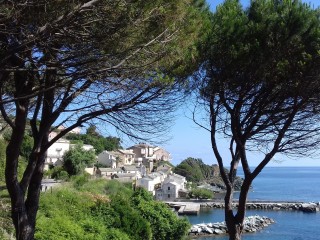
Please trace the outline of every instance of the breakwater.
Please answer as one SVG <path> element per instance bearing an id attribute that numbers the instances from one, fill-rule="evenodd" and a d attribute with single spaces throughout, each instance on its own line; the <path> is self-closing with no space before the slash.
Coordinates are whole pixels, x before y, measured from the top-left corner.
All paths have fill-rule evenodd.
<path id="1" fill-rule="evenodd" d="M 252 209 L 257 210 L 255 209 L 272 210 L 293 210 L 306 212 L 313 213 L 319 212 L 320 208 L 320 203 L 314 203 L 292 202 L 260 202 L 256 201 L 254 202 L 247 202 L 246 207 L 248 209 Z M 200 207 L 205 208 L 224 208 L 224 205 L 225 206 L 223 202 L 202 202 L 201 204 L 200 202 Z M 234 208 L 237 208 L 238 204 L 236 202 L 232 204 Z"/>
<path id="2" fill-rule="evenodd" d="M 228 231 L 225 222 L 218 222 L 216 223 L 206 223 L 196 224 L 192 226 L 189 232 L 189 236 L 194 237 L 200 237 L 208 235 L 222 235 L 228 233 Z M 270 218 L 262 216 L 256 216 L 258 215 L 254 216 L 250 216 L 245 218 L 243 228 L 243 232 L 248 233 L 256 232 L 257 231 L 261 230 L 271 224 L 274 223 L 274 220 Z"/>

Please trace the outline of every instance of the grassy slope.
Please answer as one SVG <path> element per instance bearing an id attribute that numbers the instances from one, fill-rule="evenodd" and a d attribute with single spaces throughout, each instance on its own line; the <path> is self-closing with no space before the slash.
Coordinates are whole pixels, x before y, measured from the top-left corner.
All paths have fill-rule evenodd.
<path id="1" fill-rule="evenodd" d="M 105 240 L 134 240 L 142 239 L 146 240 L 178 239 L 182 239 L 189 227 L 188 222 L 184 219 L 177 218 L 164 204 L 153 201 L 151 196 L 143 190 L 139 190 L 134 193 L 131 189 L 131 184 L 127 185 L 122 184 L 116 181 L 96 180 L 87 182 L 85 178 L 80 176 L 69 183 L 50 192 L 42 194 L 37 220 L 37 226 L 35 238 L 38 240 L 62 240 L 66 239 Z M 8 196 L 0 199 L 1 222 L 0 226 L 10 233 L 14 233 L 9 213 Z M 6 236 L 0 236 L 0 239 L 10 239 Z M 1 194 L 6 195 L 4 190 Z M 6 205 L 2 204 L 6 201 Z"/>

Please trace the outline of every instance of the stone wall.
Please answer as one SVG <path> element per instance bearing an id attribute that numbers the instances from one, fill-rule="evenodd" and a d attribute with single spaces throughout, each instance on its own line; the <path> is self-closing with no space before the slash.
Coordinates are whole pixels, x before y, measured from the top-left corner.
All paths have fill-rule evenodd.
<path id="1" fill-rule="evenodd" d="M 279 203 L 271 202 L 250 202 L 246 204 L 246 208 L 249 209 L 254 209 L 275 210 L 293 210 L 307 212 L 319 212 L 320 208 L 320 203 L 311 203 L 291 202 L 283 202 Z M 222 202 L 207 202 L 205 203 L 201 203 L 200 206 L 204 208 L 224 208 L 224 203 Z M 232 206 L 236 208 L 239 205 L 235 202 Z"/>

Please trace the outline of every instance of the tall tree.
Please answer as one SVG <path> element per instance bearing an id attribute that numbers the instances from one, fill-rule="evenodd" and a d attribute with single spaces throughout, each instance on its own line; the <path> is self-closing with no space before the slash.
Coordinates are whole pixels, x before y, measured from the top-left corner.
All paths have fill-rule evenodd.
<path id="1" fill-rule="evenodd" d="M 244 10 L 237 0 L 228 0 L 219 7 L 213 17 L 213 29 L 209 39 L 206 52 L 207 58 L 199 75 L 203 80 L 203 84 L 199 89 L 199 102 L 203 103 L 208 114 L 209 125 L 197 122 L 210 131 L 213 152 L 219 165 L 221 175 L 227 188 L 225 199 L 225 218 L 229 233 L 229 240 L 237 240 L 241 239 L 245 214 L 245 209 L 249 188 L 253 181 L 278 152 L 294 156 L 300 155 L 305 156 L 318 148 L 320 141 L 319 109 L 320 45 L 320 26 L 319 11 L 300 1 L 290 1 L 260 0 L 252 1 L 248 9 Z M 235 211 L 232 206 L 235 179 L 239 165 L 243 168 L 245 178 L 241 188 L 238 207 Z M 226 160 L 221 152 L 222 147 L 218 146 L 218 137 L 222 135 L 229 140 L 229 155 Z M 259 151 L 261 158 L 256 168 L 249 167 L 248 151 Z M 224 170 L 224 164 L 230 160 L 230 171 L 228 175 Z"/>
<path id="2" fill-rule="evenodd" d="M 202 0 L 164 1 L 138 0 L 116 1 L 111 0 L 23 1 L 4 1 L 0 3 L 0 108 L 3 119 L 12 127 L 12 134 L 6 150 L 6 183 L 11 200 L 13 223 L 19 240 L 33 239 L 46 151 L 55 141 L 73 129 L 87 123 L 96 124 L 96 120 L 102 121 L 131 136 L 143 138 L 165 130 L 175 103 L 180 80 L 189 75 L 198 65 L 197 41 L 201 39 L 202 27 L 206 24 L 207 8 Z M 30 124 L 34 141 L 28 165 L 20 182 L 17 177 L 18 159 L 27 122 Z M 51 140 L 48 136 L 53 126 L 68 126 Z"/>
<path id="3" fill-rule="evenodd" d="M 70 176 L 79 174 L 84 172 L 85 168 L 89 166 L 91 167 L 95 162 L 96 160 L 96 156 L 94 150 L 85 150 L 81 144 L 77 144 L 64 154 L 63 159 L 63 166 L 66 171 Z"/>

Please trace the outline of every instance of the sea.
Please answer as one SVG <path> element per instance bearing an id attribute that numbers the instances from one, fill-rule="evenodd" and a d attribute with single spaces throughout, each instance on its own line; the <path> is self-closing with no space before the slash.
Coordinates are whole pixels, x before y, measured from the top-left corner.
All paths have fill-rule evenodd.
<path id="1" fill-rule="evenodd" d="M 249 200 L 274 201 L 294 201 L 311 202 L 320 203 L 320 167 L 266 167 L 253 182 L 251 191 L 248 196 Z M 314 213 L 304 213 L 300 211 L 284 211 L 248 210 L 246 216 L 255 215 L 266 216 L 274 219 L 275 223 L 269 226 L 263 230 L 256 233 L 243 234 L 242 239 L 245 240 L 320 240 L 320 212 Z M 220 222 L 224 221 L 224 209 L 204 209 L 196 216 L 187 216 L 191 224 Z M 198 239 L 205 240 L 229 240 L 226 235 L 221 237 L 204 237 Z M 234 198 L 238 197 L 240 193 L 235 193 Z"/>

